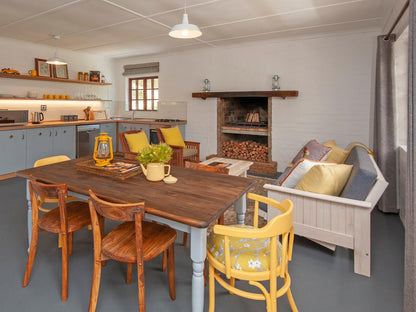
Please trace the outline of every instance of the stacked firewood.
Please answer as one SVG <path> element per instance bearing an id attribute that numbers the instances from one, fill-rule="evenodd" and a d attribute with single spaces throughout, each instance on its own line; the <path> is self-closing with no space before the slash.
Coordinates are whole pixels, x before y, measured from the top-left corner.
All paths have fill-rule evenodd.
<path id="1" fill-rule="evenodd" d="M 223 142 L 222 147 L 223 155 L 228 158 L 250 160 L 260 162 L 268 162 L 268 155 L 269 151 L 267 146 L 254 141 L 248 141 L 238 142 L 231 140 L 232 141 Z"/>

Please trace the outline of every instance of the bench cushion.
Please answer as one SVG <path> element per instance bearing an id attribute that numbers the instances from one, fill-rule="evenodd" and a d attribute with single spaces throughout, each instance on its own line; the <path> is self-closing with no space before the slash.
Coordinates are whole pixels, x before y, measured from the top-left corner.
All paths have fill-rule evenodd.
<path id="1" fill-rule="evenodd" d="M 365 200 L 377 179 L 377 172 L 370 158 L 368 157 L 373 157 L 368 154 L 367 150 L 360 146 L 355 146 L 351 151 L 345 162 L 345 164 L 353 165 L 353 168 L 349 178 L 340 196 L 346 198 L 358 200 Z"/>

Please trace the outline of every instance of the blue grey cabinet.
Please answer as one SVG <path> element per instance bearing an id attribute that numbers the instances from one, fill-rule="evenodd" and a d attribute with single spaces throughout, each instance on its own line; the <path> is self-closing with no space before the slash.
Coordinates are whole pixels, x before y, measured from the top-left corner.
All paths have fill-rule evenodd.
<path id="1" fill-rule="evenodd" d="M 65 155 L 71 158 L 75 158 L 76 147 L 75 142 L 75 126 L 67 126 L 63 127 L 55 127 L 39 128 L 27 129 L 27 148 L 26 165 L 28 168 L 33 167 L 36 160 L 47 157 L 59 155 Z"/>
<path id="2" fill-rule="evenodd" d="M 4 174 L 14 172 L 26 168 L 26 130 L 12 130 L 8 131 L 0 131 L 0 144 L 1 148 L 0 153 L 0 174 Z"/>
<path id="3" fill-rule="evenodd" d="M 27 143 L 26 164 L 27 168 L 33 167 L 36 160 L 47 157 L 52 156 L 52 135 L 51 128 L 34 128 L 27 130 Z"/>
<path id="4" fill-rule="evenodd" d="M 76 158 L 75 157 L 76 151 L 76 143 L 75 126 L 67 126 L 63 127 L 59 127 L 51 128 L 52 134 L 52 156 L 59 155 L 65 155 L 72 159 Z"/>
<path id="5" fill-rule="evenodd" d="M 102 123 L 104 124 L 100 124 L 100 132 L 104 132 L 108 134 L 112 139 L 112 144 L 113 152 L 117 151 L 116 150 L 117 134 L 116 123 Z"/>

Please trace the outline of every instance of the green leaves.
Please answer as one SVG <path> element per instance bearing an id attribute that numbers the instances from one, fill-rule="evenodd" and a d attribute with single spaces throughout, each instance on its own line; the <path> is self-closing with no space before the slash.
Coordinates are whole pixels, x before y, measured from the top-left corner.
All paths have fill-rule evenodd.
<path id="1" fill-rule="evenodd" d="M 149 163 L 168 163 L 171 158 L 172 154 L 172 150 L 167 144 L 163 143 L 159 144 L 152 144 L 147 147 L 144 148 L 138 152 L 138 157 L 137 157 L 141 164 L 146 165 Z"/>

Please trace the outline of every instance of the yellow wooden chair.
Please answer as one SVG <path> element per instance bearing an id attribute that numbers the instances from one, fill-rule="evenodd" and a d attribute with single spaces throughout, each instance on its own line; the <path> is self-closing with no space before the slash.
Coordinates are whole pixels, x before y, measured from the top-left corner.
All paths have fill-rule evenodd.
<path id="1" fill-rule="evenodd" d="M 58 156 L 53 156 L 40 159 L 39 159 L 34 163 L 34 167 L 38 167 L 56 163 L 66 161 L 71 159 L 68 156 L 64 155 L 56 155 Z M 38 197 L 38 209 L 43 212 L 47 212 L 51 210 L 53 208 L 46 208 L 42 205 L 47 204 L 57 204 L 58 200 L 54 198 L 46 198 Z M 78 198 L 73 196 L 67 196 L 65 200 L 67 202 L 75 200 L 78 200 Z M 62 243 L 61 234 L 59 234 L 58 243 L 58 247 L 60 248 L 62 247 Z M 91 226 L 89 226 L 89 229 L 91 229 Z"/>
<path id="2" fill-rule="evenodd" d="M 277 298 L 287 294 L 292 311 L 298 311 L 290 289 L 291 281 L 288 271 L 288 263 L 292 257 L 294 235 L 293 224 L 293 203 L 289 200 L 285 200 L 281 203 L 260 195 L 249 193 L 247 197 L 255 201 L 253 222 L 253 226 L 241 225 L 226 226 L 222 225 L 215 225 L 212 233 L 208 236 L 207 253 L 207 258 L 209 265 L 209 312 L 214 312 L 215 306 L 215 280 L 231 293 L 254 300 L 266 300 L 267 312 L 277 312 Z M 262 228 L 258 228 L 258 217 L 259 201 L 280 210 L 282 214 L 275 217 Z M 251 285 L 259 288 L 261 292 L 250 292 L 239 289 L 235 286 L 235 279 L 246 281 Z M 277 279 L 283 278 L 283 284 L 278 290 Z M 269 281 L 267 288 L 260 281 Z M 225 275 L 225 279 L 219 272 Z"/>

